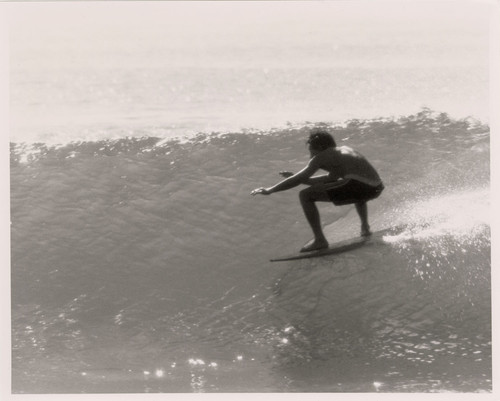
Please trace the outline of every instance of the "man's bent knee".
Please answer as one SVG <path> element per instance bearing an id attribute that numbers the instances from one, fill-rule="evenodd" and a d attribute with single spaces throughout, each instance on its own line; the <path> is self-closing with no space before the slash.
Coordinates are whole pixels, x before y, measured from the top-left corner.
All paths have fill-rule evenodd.
<path id="1" fill-rule="evenodd" d="M 307 189 L 305 189 L 299 192 L 299 198 L 301 202 L 302 203 L 314 201 L 313 200 L 311 196 L 311 192 Z"/>
<path id="2" fill-rule="evenodd" d="M 309 187 L 299 192 L 299 198 L 302 204 L 303 203 L 309 203 L 321 201 L 329 202 L 331 201 L 326 193 L 326 192 L 317 190 L 312 187 Z"/>

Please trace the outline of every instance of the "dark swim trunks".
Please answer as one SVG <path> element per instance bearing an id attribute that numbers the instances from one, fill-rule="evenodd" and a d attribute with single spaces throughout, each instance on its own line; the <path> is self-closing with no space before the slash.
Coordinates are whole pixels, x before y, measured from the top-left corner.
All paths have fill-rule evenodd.
<path id="1" fill-rule="evenodd" d="M 384 189 L 384 185 L 382 183 L 375 187 L 353 179 L 348 179 L 341 183 L 326 191 L 331 201 L 337 206 L 363 202 L 375 199 L 381 194 Z"/>

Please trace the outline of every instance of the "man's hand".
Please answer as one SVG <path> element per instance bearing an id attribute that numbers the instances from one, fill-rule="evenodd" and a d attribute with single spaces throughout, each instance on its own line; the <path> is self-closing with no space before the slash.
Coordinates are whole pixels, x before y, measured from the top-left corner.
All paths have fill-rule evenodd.
<path id="1" fill-rule="evenodd" d="M 286 171 L 280 171 L 279 174 L 280 175 L 285 178 L 287 178 L 294 175 L 294 173 Z"/>
<path id="2" fill-rule="evenodd" d="M 259 187 L 261 188 L 254 189 L 251 193 L 251 195 L 256 196 L 254 195 L 260 194 L 265 195 L 269 195 L 272 193 L 269 190 L 263 187 Z"/>

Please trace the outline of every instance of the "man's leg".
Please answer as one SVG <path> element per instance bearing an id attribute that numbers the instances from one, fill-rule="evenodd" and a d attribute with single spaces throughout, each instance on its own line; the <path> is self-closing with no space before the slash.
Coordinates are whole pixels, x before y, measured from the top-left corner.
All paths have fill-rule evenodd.
<path id="1" fill-rule="evenodd" d="M 368 225 L 368 215 L 367 202 L 360 202 L 362 203 L 357 203 L 355 204 L 357 212 L 360 218 L 361 222 L 361 236 L 367 236 L 371 235 L 369 223 Z"/>
<path id="2" fill-rule="evenodd" d="M 302 248 L 301 252 L 311 251 L 329 247 L 328 246 L 328 242 L 322 230 L 319 212 L 315 202 L 319 201 L 326 202 L 331 202 L 331 201 L 322 187 L 317 186 L 313 186 L 301 191 L 299 195 L 300 200 L 304 213 L 309 224 L 310 225 L 314 235 L 314 239 L 313 243 Z"/>

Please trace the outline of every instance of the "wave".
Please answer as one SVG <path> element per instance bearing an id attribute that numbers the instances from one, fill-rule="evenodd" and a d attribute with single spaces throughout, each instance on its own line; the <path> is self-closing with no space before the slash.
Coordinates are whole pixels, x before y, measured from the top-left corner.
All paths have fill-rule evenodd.
<path id="1" fill-rule="evenodd" d="M 438 389 L 478 390 L 491 388 L 491 313 L 489 199 L 489 127 L 471 119 L 455 120 L 443 113 L 424 110 L 416 115 L 372 120 L 351 120 L 342 125 L 308 124 L 267 131 L 201 134 L 187 140 L 150 137 L 72 143 L 57 145 L 11 143 L 11 207 L 13 342 L 14 390 L 40 389 L 40 377 L 47 381 L 47 391 L 114 391 L 116 372 L 124 381 L 132 378 L 131 391 L 144 389 L 144 372 L 159 369 L 176 380 L 148 382 L 153 391 L 311 391 L 373 391 L 369 376 L 380 371 L 389 391 L 412 391 L 422 385 L 431 392 L 431 383 L 452 362 L 456 375 L 440 382 Z M 294 190 L 269 197 L 250 197 L 252 188 L 277 182 L 279 170 L 298 171 L 308 160 L 305 140 L 311 127 L 326 127 L 340 143 L 359 149 L 378 169 L 386 187 L 382 198 L 369 203 L 372 229 L 402 226 L 401 233 L 385 238 L 385 243 L 329 258 L 269 265 L 269 258 L 297 250 L 311 237 Z M 333 240 L 357 235 L 359 223 L 352 206 L 320 206 L 328 237 Z M 339 366 L 349 357 L 355 371 L 338 378 L 344 385 L 335 388 L 326 372 Z M 325 374 L 304 381 L 309 363 L 320 363 Z M 109 380 L 97 383 L 84 378 L 108 368 Z M 255 366 L 281 372 L 263 380 Z M 230 371 L 241 372 L 242 380 L 224 380 Z M 205 378 L 195 384 L 185 378 L 194 373 Z M 47 363 L 55 367 L 49 379 L 45 373 Z M 32 380 L 20 373 L 29 369 Z M 292 377 L 286 384 L 278 377 Z"/>

